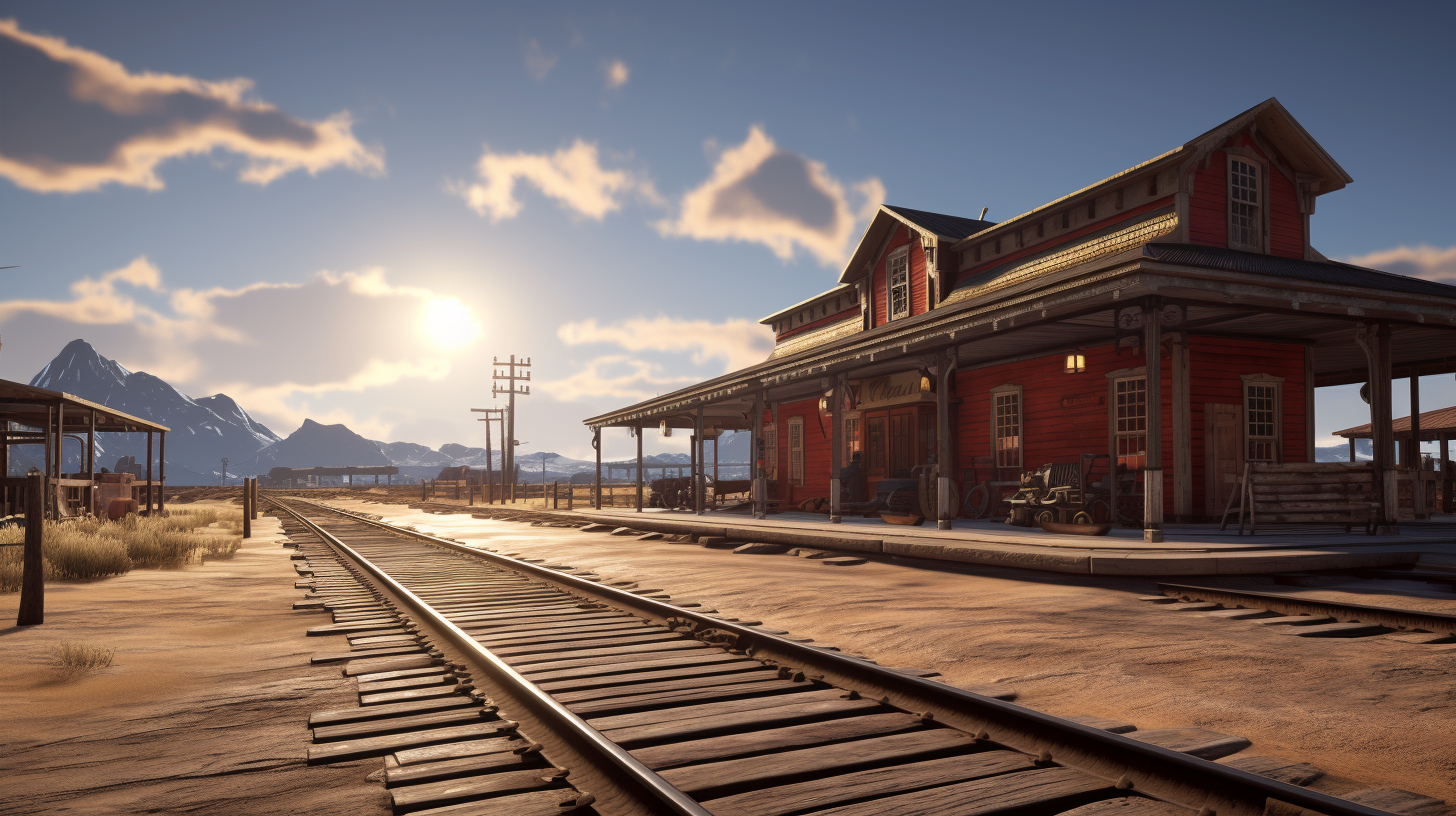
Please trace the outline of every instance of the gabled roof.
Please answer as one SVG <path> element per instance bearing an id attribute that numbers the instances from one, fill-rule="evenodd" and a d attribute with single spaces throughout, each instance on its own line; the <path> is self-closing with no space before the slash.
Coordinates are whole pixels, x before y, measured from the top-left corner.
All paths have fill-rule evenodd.
<path id="1" fill-rule="evenodd" d="M 1100 181 L 988 228 L 987 236 L 1022 225 L 1068 204 L 1075 199 L 1084 199 L 1108 192 L 1129 176 L 1142 172 L 1156 172 L 1172 162 L 1182 163 L 1199 159 L 1223 147 L 1227 139 L 1252 125 L 1255 131 L 1271 141 L 1296 172 L 1315 187 L 1314 192 L 1319 195 L 1341 189 L 1353 180 L 1275 98 L 1271 97 L 1184 144 Z M 964 249 L 967 241 L 962 238 L 956 249 Z"/>
<path id="2" fill-rule="evenodd" d="M 861 272 L 865 266 L 873 262 L 880 246 L 894 231 L 903 225 L 922 233 L 937 236 L 944 244 L 949 245 L 969 236 L 995 226 L 994 222 L 937 213 L 890 205 L 882 205 L 871 220 L 839 279 L 840 284 L 852 282 L 862 276 Z"/>
<path id="3" fill-rule="evenodd" d="M 901 217 L 904 221 L 944 238 L 956 241 L 995 225 L 995 222 L 930 212 L 892 205 L 883 205 L 885 209 Z"/>
<path id="4" fill-rule="evenodd" d="M 1449 407 L 1419 414 L 1422 437 L 1435 433 L 1456 431 L 1456 407 Z M 1334 435 L 1348 438 L 1370 438 L 1372 425 L 1368 423 L 1363 425 L 1333 432 Z M 1393 433 L 1398 436 L 1409 436 L 1411 431 L 1411 416 L 1406 416 L 1393 419 Z"/>
<path id="5" fill-rule="evenodd" d="M 800 310 L 823 301 L 837 297 L 841 297 L 854 294 L 854 287 L 848 284 L 841 284 L 832 289 L 799 302 L 776 312 L 763 318 L 759 322 L 766 325 L 771 324 L 777 320 L 791 315 Z"/>

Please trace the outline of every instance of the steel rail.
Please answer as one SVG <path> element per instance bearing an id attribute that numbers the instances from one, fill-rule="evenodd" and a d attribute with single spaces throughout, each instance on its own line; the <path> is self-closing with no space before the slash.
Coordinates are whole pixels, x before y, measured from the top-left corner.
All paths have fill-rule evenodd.
<path id="1" fill-rule="evenodd" d="M 1456 614 L 1442 613 L 1300 597 L 1282 593 L 1161 582 L 1157 585 L 1165 592 L 1174 592 L 1175 596 L 1211 602 L 1240 605 L 1247 601 L 1256 601 L 1265 608 L 1289 614 L 1311 613 L 1366 623 L 1378 624 L 1405 630 L 1421 629 L 1432 632 L 1456 633 Z"/>
<path id="2" fill-rule="evenodd" d="M 615 782 L 627 781 L 668 812 L 682 816 L 713 816 L 710 812 L 606 737 L 513 669 L 493 653 L 368 559 L 321 526 L 276 499 L 267 498 L 276 506 L 286 511 L 331 546 L 352 560 L 405 602 L 412 612 L 446 634 L 457 647 L 488 669 L 494 679 L 531 706 L 533 710 L 561 731 L 577 738 L 572 743 L 587 745 L 607 767 L 613 769 Z M 357 521 L 372 521 L 352 516 L 348 516 Z"/>
<path id="3" fill-rule="evenodd" d="M 1231 816 L 1218 805 L 1232 805 L 1236 813 L 1263 814 L 1269 798 L 1332 816 L 1391 816 L 1389 812 L 1303 788 L 1003 701 L 755 630 L 749 626 L 734 623 L 541 566 L 369 518 L 306 499 L 289 499 L 498 565 L 659 619 L 679 619 L 735 635 L 737 647 L 751 656 L 795 664 L 809 677 L 829 676 L 887 691 L 886 700 L 908 710 L 933 700 L 945 708 L 933 717 L 977 736 L 1037 756 L 1063 764 L 1104 778 L 1117 779 L 1121 788 L 1137 790 L 1215 816 Z"/>

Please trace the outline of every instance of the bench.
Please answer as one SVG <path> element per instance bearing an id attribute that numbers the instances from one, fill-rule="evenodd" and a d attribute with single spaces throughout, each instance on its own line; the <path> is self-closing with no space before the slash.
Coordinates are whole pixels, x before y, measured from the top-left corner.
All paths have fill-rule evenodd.
<path id="1" fill-rule="evenodd" d="M 1256 534 L 1259 524 L 1342 524 L 1347 533 L 1356 525 L 1364 526 L 1367 535 L 1374 535 L 1381 523 L 1381 503 L 1375 499 L 1374 468 L 1369 464 L 1323 463 L 1258 463 L 1247 463 L 1223 514 L 1220 530 L 1227 528 L 1230 514 L 1237 514 L 1240 536 L 1247 518 L 1251 535 Z"/>

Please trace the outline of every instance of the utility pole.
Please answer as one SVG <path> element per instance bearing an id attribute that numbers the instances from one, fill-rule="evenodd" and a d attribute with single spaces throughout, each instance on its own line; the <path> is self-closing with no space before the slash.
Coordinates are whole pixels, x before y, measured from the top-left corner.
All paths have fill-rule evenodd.
<path id="1" fill-rule="evenodd" d="M 501 437 L 503 442 L 505 437 L 504 426 L 504 408 L 475 408 L 470 411 L 487 414 L 476 421 L 486 422 L 486 441 L 487 463 L 485 483 L 487 491 L 485 497 L 488 504 L 493 502 L 492 490 L 493 480 L 493 456 L 491 440 L 490 422 L 500 422 L 502 429 Z M 504 476 L 504 451 L 503 453 L 503 478 Z"/>
<path id="2" fill-rule="evenodd" d="M 529 384 L 522 390 L 517 389 L 517 381 L 530 382 L 530 371 L 526 370 L 518 374 L 517 369 L 530 369 L 531 361 L 529 357 L 522 362 L 517 362 L 515 355 L 511 355 L 508 362 L 503 362 L 493 358 L 493 367 L 507 366 L 507 372 L 503 374 L 498 370 L 493 370 L 492 395 L 508 394 L 508 402 L 506 417 L 505 438 L 503 442 L 503 473 L 511 473 L 511 486 L 509 496 L 513 503 L 515 499 L 516 475 L 514 464 L 514 448 L 517 444 L 514 432 L 515 402 L 516 395 L 530 395 Z M 508 380 L 508 387 L 502 388 L 496 381 Z"/>

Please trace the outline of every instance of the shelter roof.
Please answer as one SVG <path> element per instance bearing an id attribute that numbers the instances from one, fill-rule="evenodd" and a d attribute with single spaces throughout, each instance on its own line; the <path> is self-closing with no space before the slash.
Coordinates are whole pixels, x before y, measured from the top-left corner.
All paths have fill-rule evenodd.
<path id="1" fill-rule="evenodd" d="M 1319 283 L 1456 299 L 1456 286 L 1332 261 L 1308 261 L 1203 245 L 1155 242 L 1144 245 L 1142 256 L 1164 262 L 1297 279 Z"/>
<path id="2" fill-rule="evenodd" d="M 1456 433 L 1456 406 L 1420 413 L 1421 436 L 1433 438 L 1439 433 Z M 1334 432 L 1336 436 L 1359 439 L 1371 437 L 1372 425 L 1368 423 L 1363 425 Z M 1396 436 L 1409 436 L 1411 431 L 1411 416 L 1394 418 L 1393 429 Z"/>
<path id="3" fill-rule="evenodd" d="M 791 315 L 800 310 L 823 301 L 854 294 L 854 288 L 852 284 L 845 283 L 838 285 L 832 289 L 809 298 L 787 307 L 765 317 L 760 320 L 760 324 L 770 324 L 777 320 Z"/>
<path id="4" fill-rule="evenodd" d="M 60 406 L 65 408 L 63 433 L 84 432 L 90 430 L 90 416 L 94 410 L 97 420 L 95 430 L 99 432 L 164 432 L 171 430 L 166 426 L 121 412 L 67 393 L 40 388 L 8 380 L 0 380 L 0 422 L 14 422 L 24 426 L 42 428 L 46 426 L 49 408 Z"/>

